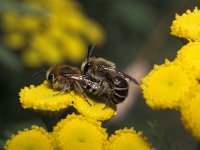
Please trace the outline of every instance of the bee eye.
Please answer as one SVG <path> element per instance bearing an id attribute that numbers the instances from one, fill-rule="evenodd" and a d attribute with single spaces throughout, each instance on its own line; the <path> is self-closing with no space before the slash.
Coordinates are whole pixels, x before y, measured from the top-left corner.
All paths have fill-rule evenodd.
<path id="1" fill-rule="evenodd" d="M 91 66 L 91 62 L 90 62 L 86 63 L 86 65 L 84 67 L 84 73 L 87 73 L 89 69 Z"/>
<path id="2" fill-rule="evenodd" d="M 54 80 L 55 76 L 53 73 L 50 73 L 48 77 L 48 81 L 52 81 L 51 82 Z"/>

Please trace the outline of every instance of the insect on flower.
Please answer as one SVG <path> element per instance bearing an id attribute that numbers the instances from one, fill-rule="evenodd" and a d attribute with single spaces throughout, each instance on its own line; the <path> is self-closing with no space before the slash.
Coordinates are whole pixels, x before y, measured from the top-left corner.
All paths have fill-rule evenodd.
<path id="1" fill-rule="evenodd" d="M 60 91 L 58 94 L 62 92 L 69 92 L 73 90 L 74 91 L 77 93 L 82 94 L 86 99 L 87 101 L 87 97 L 84 91 L 84 87 L 86 86 L 89 87 L 94 90 L 96 89 L 100 89 L 100 84 L 91 80 L 90 79 L 88 76 L 84 75 L 82 75 L 80 69 L 66 65 L 59 65 L 57 66 L 51 67 L 46 73 L 46 79 L 48 82 L 50 87 L 56 90 Z"/>
<path id="2" fill-rule="evenodd" d="M 91 57 L 91 55 L 95 45 L 89 45 L 88 50 L 88 54 L 86 60 L 82 63 L 81 68 L 82 73 L 91 79 L 96 83 L 99 83 L 100 85 L 98 89 L 94 90 L 88 89 L 90 88 L 85 85 L 83 86 L 88 92 L 94 95 L 99 96 L 104 98 L 106 102 L 106 105 L 113 104 L 117 104 L 123 102 L 126 98 L 128 96 L 129 86 L 128 82 L 131 82 L 135 84 L 140 85 L 139 84 L 136 79 L 135 79 L 128 75 L 122 72 L 116 70 L 116 67 L 114 63 L 103 58 L 101 58 Z"/>

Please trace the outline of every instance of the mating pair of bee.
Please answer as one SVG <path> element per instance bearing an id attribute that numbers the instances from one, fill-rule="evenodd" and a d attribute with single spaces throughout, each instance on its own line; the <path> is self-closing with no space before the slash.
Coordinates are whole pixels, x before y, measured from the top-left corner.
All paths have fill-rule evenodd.
<path id="1" fill-rule="evenodd" d="M 46 79 L 52 88 L 61 92 L 69 92 L 73 90 L 76 93 L 82 94 L 87 100 L 87 95 L 89 94 L 93 96 L 98 97 L 103 100 L 108 107 L 110 104 L 115 105 L 125 100 L 128 94 L 129 86 L 128 81 L 133 83 L 138 84 L 137 80 L 126 74 L 122 72 L 117 71 L 114 63 L 110 61 L 101 58 L 91 57 L 95 45 L 89 45 L 88 50 L 88 54 L 86 59 L 81 65 L 81 69 L 80 69 L 66 65 L 61 65 L 50 68 L 46 73 Z"/>

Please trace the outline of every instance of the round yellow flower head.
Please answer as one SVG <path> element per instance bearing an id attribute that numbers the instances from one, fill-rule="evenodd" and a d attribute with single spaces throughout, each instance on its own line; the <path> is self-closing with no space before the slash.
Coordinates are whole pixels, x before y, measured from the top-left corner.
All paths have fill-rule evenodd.
<path id="1" fill-rule="evenodd" d="M 111 135 L 110 139 L 109 137 L 109 142 L 105 145 L 105 149 L 108 150 L 154 150 L 154 149 L 145 137 L 142 136 L 142 132 L 138 132 L 138 134 L 133 128 L 129 129 L 126 128 L 122 130 L 118 130 L 114 133 L 116 134 Z"/>
<path id="2" fill-rule="evenodd" d="M 176 18 L 173 22 L 171 28 L 171 34 L 179 37 L 187 39 L 187 40 L 198 41 L 200 40 L 200 12 L 196 6 L 195 9 L 193 11 L 187 10 L 186 13 L 185 13 L 180 16 L 177 14 L 176 13 Z"/>
<path id="3" fill-rule="evenodd" d="M 77 95 L 75 99 L 74 98 L 74 102 L 73 106 L 77 109 L 78 112 L 87 117 L 94 118 L 92 119 L 100 120 L 102 121 L 107 120 L 114 116 L 115 114 L 116 116 L 116 112 L 115 109 L 105 105 L 107 104 L 105 103 L 101 103 L 94 100 L 92 100 L 88 98 L 87 99 L 87 100 Z"/>
<path id="4" fill-rule="evenodd" d="M 177 108 L 181 99 L 188 91 L 193 83 L 193 81 L 185 71 L 178 65 L 176 63 L 170 62 L 166 60 L 165 64 L 159 66 L 155 65 L 153 70 L 142 80 L 141 89 L 142 87 L 144 97 L 146 100 L 146 102 L 151 108 L 156 109 Z"/>
<path id="5" fill-rule="evenodd" d="M 194 88 L 192 88 L 192 93 L 191 93 L 185 97 L 184 98 L 182 101 L 180 108 L 181 115 L 182 121 L 186 129 L 199 141 L 200 141 L 200 108 L 200 85 L 198 85 Z"/>
<path id="6" fill-rule="evenodd" d="M 36 110 L 53 111 L 58 111 L 67 108 L 67 107 L 72 105 L 72 102 L 75 96 L 74 92 L 66 93 L 60 93 L 59 95 L 59 91 L 56 91 L 50 88 L 49 87 L 47 81 L 44 81 L 44 83 L 38 86 L 34 86 L 32 85 L 29 87 L 22 88 L 19 94 L 20 96 L 20 101 L 22 105 L 23 108 L 27 109 L 27 108 Z"/>
<path id="7" fill-rule="evenodd" d="M 54 150 L 53 144 L 52 143 L 53 141 L 53 137 L 49 135 L 50 134 L 43 129 L 43 128 L 36 126 L 32 126 L 32 129 L 30 130 L 26 129 L 23 131 L 18 132 L 18 134 L 17 135 L 13 135 L 12 138 L 7 141 L 6 144 L 4 148 L 7 150 Z"/>
<path id="8" fill-rule="evenodd" d="M 183 47 L 178 51 L 177 57 L 175 61 L 177 61 L 179 64 L 180 65 L 189 73 L 194 77 L 196 78 L 200 78 L 200 42 L 191 42 L 189 43 Z"/>
<path id="9" fill-rule="evenodd" d="M 56 142 L 60 150 L 77 150 L 81 149 L 85 150 L 89 149 L 94 150 L 102 150 L 103 146 L 107 139 L 107 134 L 105 129 L 101 127 L 101 123 L 97 121 L 92 119 L 86 118 L 80 115 L 76 115 L 72 114 L 73 115 L 68 115 L 66 119 L 61 120 L 54 128 L 53 133 L 56 139 Z"/>

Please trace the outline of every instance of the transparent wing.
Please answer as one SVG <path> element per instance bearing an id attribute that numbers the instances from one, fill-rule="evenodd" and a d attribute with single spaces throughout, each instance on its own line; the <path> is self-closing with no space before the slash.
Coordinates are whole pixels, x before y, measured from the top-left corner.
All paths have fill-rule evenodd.
<path id="1" fill-rule="evenodd" d="M 101 86 L 99 82 L 93 80 L 85 75 L 77 74 L 69 74 L 65 76 L 73 80 L 77 81 L 82 84 L 85 85 L 89 86 L 94 89 L 98 89 L 102 87 L 99 86 Z"/>
<path id="2" fill-rule="evenodd" d="M 102 65 L 102 70 L 109 72 L 111 72 L 117 74 L 121 76 L 126 80 L 129 82 L 131 82 L 135 84 L 139 85 L 139 82 L 135 79 L 129 75 L 125 73 L 118 71 L 117 71 L 114 69 L 103 66 Z"/>

